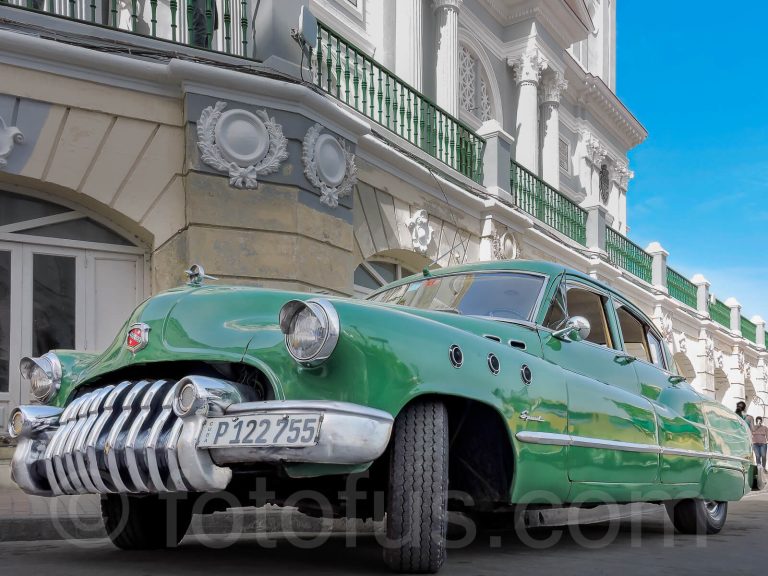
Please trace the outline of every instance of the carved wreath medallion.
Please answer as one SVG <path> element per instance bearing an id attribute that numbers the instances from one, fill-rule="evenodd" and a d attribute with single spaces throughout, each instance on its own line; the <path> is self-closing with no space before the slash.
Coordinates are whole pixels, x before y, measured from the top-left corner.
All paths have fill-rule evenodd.
<path id="1" fill-rule="evenodd" d="M 206 164 L 218 170 L 229 173 L 229 184 L 238 189 L 255 189 L 258 185 L 258 177 L 278 171 L 280 165 L 288 156 L 286 139 L 279 124 L 263 110 L 258 110 L 255 114 L 241 109 L 234 109 L 224 113 L 227 103 L 221 101 L 204 109 L 197 124 L 198 146 L 201 152 L 201 160 Z"/>
<path id="2" fill-rule="evenodd" d="M 303 141 L 303 154 L 304 172 L 310 183 L 321 191 L 320 201 L 328 206 L 333 208 L 338 206 L 339 198 L 351 194 L 353 186 L 357 183 L 357 169 L 354 155 L 346 147 L 342 140 L 328 134 L 322 134 L 323 127 L 316 123 L 307 132 Z"/>
<path id="3" fill-rule="evenodd" d="M 434 231 L 433 227 L 429 223 L 429 218 L 426 210 L 420 208 L 407 222 L 407 227 L 411 233 L 412 245 L 415 251 L 422 254 L 426 254 L 433 237 Z"/>
<path id="4" fill-rule="evenodd" d="M 0 117 L 0 168 L 7 166 L 7 158 L 11 153 L 16 145 L 22 144 L 24 140 L 24 137 L 21 131 L 16 127 L 6 125 L 2 117 Z"/>

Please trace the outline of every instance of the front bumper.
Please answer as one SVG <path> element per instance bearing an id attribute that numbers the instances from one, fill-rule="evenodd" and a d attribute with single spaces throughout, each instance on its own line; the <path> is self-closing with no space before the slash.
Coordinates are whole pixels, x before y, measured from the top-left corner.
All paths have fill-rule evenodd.
<path id="1" fill-rule="evenodd" d="M 26 493 L 45 496 L 69 494 L 108 493 L 208 492 L 226 489 L 231 479 L 233 465 L 257 463 L 306 463 L 360 465 L 372 462 L 385 451 L 393 424 L 393 417 L 386 412 L 350 403 L 325 401 L 283 401 L 237 402 L 239 395 L 231 383 L 191 375 L 179 382 L 163 381 L 124 382 L 84 394 L 59 412 L 49 407 L 30 406 L 21 408 L 30 423 L 20 437 L 12 462 L 12 478 Z M 271 447 L 197 448 L 197 442 L 207 418 L 212 412 L 216 415 L 250 415 L 318 412 L 323 415 L 317 444 L 305 447 Z M 173 404 L 179 387 L 190 380 L 200 383 L 200 389 L 214 383 L 217 390 L 230 389 L 229 403 L 222 405 L 220 397 L 206 400 L 210 405 L 180 418 L 174 413 Z"/>

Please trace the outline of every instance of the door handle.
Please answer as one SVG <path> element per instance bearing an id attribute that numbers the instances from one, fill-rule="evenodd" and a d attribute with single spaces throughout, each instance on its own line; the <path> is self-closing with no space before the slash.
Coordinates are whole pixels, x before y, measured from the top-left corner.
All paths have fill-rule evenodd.
<path id="1" fill-rule="evenodd" d="M 630 364 L 636 360 L 636 358 L 632 356 L 624 354 L 617 354 L 614 358 L 614 360 L 618 363 L 622 365 L 626 365 Z"/>

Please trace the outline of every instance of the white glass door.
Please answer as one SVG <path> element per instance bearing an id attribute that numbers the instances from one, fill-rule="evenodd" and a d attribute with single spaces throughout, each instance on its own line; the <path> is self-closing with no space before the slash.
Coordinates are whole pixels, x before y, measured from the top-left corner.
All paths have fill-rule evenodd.
<path id="1" fill-rule="evenodd" d="M 22 282 L 21 271 L 22 250 L 20 245 L 0 241 L 0 417 L 4 426 L 6 413 L 2 410 L 2 403 L 18 403 L 20 378 L 18 370 L 18 359 L 21 354 L 20 332 L 21 320 L 21 286 Z"/>

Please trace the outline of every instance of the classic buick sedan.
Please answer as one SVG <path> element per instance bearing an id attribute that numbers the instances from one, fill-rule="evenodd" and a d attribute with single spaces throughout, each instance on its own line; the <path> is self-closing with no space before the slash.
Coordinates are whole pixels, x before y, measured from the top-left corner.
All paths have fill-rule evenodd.
<path id="1" fill-rule="evenodd" d="M 676 529 L 684 533 L 716 533 L 724 526 L 728 502 L 741 499 L 751 486 L 755 472 L 748 429 L 742 420 L 721 405 L 700 395 L 679 375 L 663 339 L 648 317 L 622 295 L 581 273 L 543 261 L 489 262 L 428 272 L 390 284 L 363 301 L 235 286 L 202 285 L 203 269 L 192 267 L 189 285 L 161 293 L 140 305 L 103 355 L 61 350 L 22 360 L 20 367 L 39 403 L 14 410 L 9 427 L 18 442 L 12 466 L 14 479 L 28 494 L 47 495 L 101 493 L 105 523 L 113 543 L 124 549 L 171 547 L 182 539 L 193 512 L 212 510 L 210 493 L 227 493 L 223 507 L 272 504 L 293 505 L 307 513 L 386 520 L 385 562 L 397 572 L 436 572 L 444 561 L 448 509 L 457 509 L 481 517 L 531 506 L 591 506 L 599 503 L 646 501 L 665 505 Z"/>

